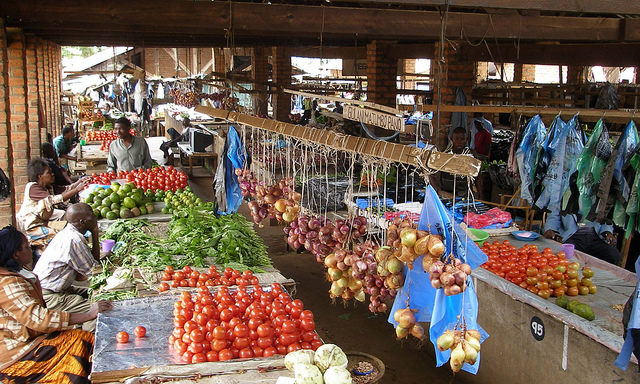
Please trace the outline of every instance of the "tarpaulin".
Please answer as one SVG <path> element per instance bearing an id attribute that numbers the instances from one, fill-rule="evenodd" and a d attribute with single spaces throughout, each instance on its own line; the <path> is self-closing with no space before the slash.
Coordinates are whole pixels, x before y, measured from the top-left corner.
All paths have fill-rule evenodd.
<path id="1" fill-rule="evenodd" d="M 227 207 L 226 211 L 220 212 L 222 214 L 236 213 L 242 203 L 243 198 L 235 172 L 236 167 L 241 169 L 244 167 L 245 157 L 245 151 L 241 140 L 237 132 L 233 126 L 229 126 L 226 142 L 225 172 L 225 178 L 226 200 Z"/>
<path id="2" fill-rule="evenodd" d="M 516 159 L 518 164 L 518 168 L 521 179 L 521 197 L 527 200 L 532 206 L 534 203 L 534 176 L 536 172 L 538 154 L 547 134 L 546 128 L 539 115 L 535 115 L 530 120 L 525 129 L 522 140 L 516 152 Z"/>
<path id="3" fill-rule="evenodd" d="M 392 315 L 398 309 L 408 307 L 419 311 L 415 314 L 417 322 L 431 322 L 430 331 L 430 337 L 435 346 L 436 339 L 447 329 L 452 329 L 461 313 L 465 320 L 468 329 L 476 329 L 481 332 L 483 341 L 488 336 L 477 323 L 478 304 L 472 281 L 468 278 L 467 287 L 463 293 L 453 296 L 445 296 L 443 289 L 436 290 L 431 286 L 428 274 L 422 270 L 422 256 L 415 261 L 412 271 L 405 265 L 405 283 L 396 296 L 388 321 L 392 324 L 397 325 Z M 454 222 L 432 186 L 428 185 L 418 228 L 436 234 L 440 234 L 444 239 L 446 254 L 453 254 L 467 263 L 474 269 L 487 261 L 487 257 L 460 226 Z M 448 361 L 450 351 L 440 352 L 436 347 L 437 365 L 442 365 Z M 480 358 L 473 366 L 465 363 L 463 370 L 475 374 L 478 370 Z"/>

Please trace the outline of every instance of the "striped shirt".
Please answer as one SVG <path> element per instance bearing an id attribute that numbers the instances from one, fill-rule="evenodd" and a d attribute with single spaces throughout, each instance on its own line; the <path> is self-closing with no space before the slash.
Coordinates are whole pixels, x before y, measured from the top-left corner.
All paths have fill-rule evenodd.
<path id="1" fill-rule="evenodd" d="M 39 277 L 42 288 L 55 292 L 62 292 L 69 288 L 76 278 L 76 273 L 84 275 L 88 275 L 95 263 L 90 247 L 86 238 L 71 224 L 67 224 L 65 228 L 57 234 L 47 247 L 38 261 L 33 271 Z"/>
<path id="2" fill-rule="evenodd" d="M 73 328 L 69 323 L 69 313 L 48 310 L 43 299 L 41 289 L 37 281 L 31 281 L 18 273 L 11 272 L 0 267 L 0 370 L 5 369 L 30 351 L 40 343 L 47 333 Z"/>

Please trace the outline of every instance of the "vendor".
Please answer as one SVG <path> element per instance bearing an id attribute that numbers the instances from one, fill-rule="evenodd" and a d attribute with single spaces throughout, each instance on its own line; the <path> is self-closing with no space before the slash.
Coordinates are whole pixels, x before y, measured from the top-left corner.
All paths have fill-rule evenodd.
<path id="1" fill-rule="evenodd" d="M 490 155 L 490 151 L 492 139 L 492 134 L 482 122 L 482 120 L 474 119 L 472 123 L 472 139 L 470 148 L 474 156 L 475 157 L 480 160 L 489 160 Z"/>
<path id="2" fill-rule="evenodd" d="M 81 324 L 96 318 L 98 313 L 112 309 L 112 304 L 107 301 L 101 301 L 91 306 L 87 313 L 73 313 L 50 310 L 44 302 L 40 285 L 36 276 L 22 267 L 31 261 L 31 251 L 26 237 L 14 227 L 5 227 L 0 232 L 0 341 L 0 381 L 12 383 L 42 383 L 47 384 L 71 382 L 88 382 L 94 338 L 93 334 L 79 329 L 73 329 L 75 324 Z"/>
<path id="3" fill-rule="evenodd" d="M 562 216 L 557 213 L 549 213 L 547 215 L 544 227 L 544 237 L 563 243 L 575 244 L 575 249 L 610 263 L 617 265 L 621 259 L 621 255 L 617 248 L 614 247 L 615 241 L 613 234 L 613 226 L 591 222 L 584 226 L 579 226 L 577 215 L 573 214 L 567 214 Z"/>
<path id="4" fill-rule="evenodd" d="M 477 150 L 476 141 L 476 135 L 479 131 L 480 126 L 486 130 L 489 134 L 489 138 L 491 138 L 493 134 L 493 127 L 492 123 L 485 118 L 483 112 L 477 112 L 473 114 L 473 118 L 471 122 L 471 135 L 470 149 Z M 488 156 L 488 150 L 487 153 Z"/>
<path id="5" fill-rule="evenodd" d="M 90 178 L 86 177 L 66 186 L 60 194 L 55 194 L 53 187 L 55 180 L 55 175 L 44 159 L 34 159 L 29 162 L 27 170 L 29 181 L 25 187 L 23 203 L 16 217 L 19 226 L 26 234 L 31 245 L 43 248 L 50 242 L 61 227 L 51 225 L 51 222 L 59 221 L 64 218 L 65 211 L 54 207 L 58 204 L 68 201 L 90 183 Z"/>
<path id="6" fill-rule="evenodd" d="M 438 193 L 441 189 L 447 192 L 453 192 L 454 178 L 455 182 L 456 195 L 460 196 L 462 195 L 466 195 L 468 187 L 467 180 L 465 177 L 456 177 L 452 174 L 445 172 L 440 172 L 440 177 L 430 177 L 430 182 Z M 466 145 L 467 139 L 467 133 L 465 128 L 460 126 L 453 130 L 451 139 L 449 144 L 445 150 L 445 152 L 456 154 L 462 154 L 469 151 Z"/>
<path id="7" fill-rule="evenodd" d="M 47 142 L 43 142 L 41 146 L 41 152 L 42 158 L 46 160 L 47 164 L 50 168 L 54 174 L 55 179 L 54 183 L 54 191 L 60 192 L 60 188 L 72 184 L 73 182 L 67 172 L 60 164 L 54 147 L 51 143 Z"/>
<path id="8" fill-rule="evenodd" d="M 119 138 L 113 141 L 109 148 L 109 155 L 107 161 L 107 170 L 116 172 L 121 171 L 130 171 L 142 167 L 146 169 L 151 168 L 152 164 L 152 160 L 150 155 L 149 148 L 144 138 L 136 136 L 132 136 L 130 132 L 131 124 L 127 118 L 121 117 L 114 123 L 114 128 L 117 132 Z"/>
<path id="9" fill-rule="evenodd" d="M 88 204 L 80 203 L 69 206 L 66 217 L 68 223 L 64 229 L 57 234 L 47 247 L 38 261 L 32 272 L 39 278 L 43 292 L 43 297 L 49 309 L 77 313 L 86 312 L 90 307 L 87 288 L 71 286 L 76 280 L 81 281 L 87 280 L 92 268 L 100 258 L 99 232 L 97 224 L 97 218 Z M 93 331 L 96 323 L 91 322 L 83 325 L 84 330 Z M 91 248 L 83 235 L 88 231 L 91 235 L 92 243 Z"/>
<path id="10" fill-rule="evenodd" d="M 182 122 L 182 133 L 180 134 L 173 128 L 169 128 L 167 131 L 172 140 L 161 143 L 160 149 L 164 152 L 164 159 L 169 157 L 168 151 L 170 147 L 175 147 L 178 142 L 185 142 L 190 140 L 191 123 L 189 118 L 184 118 Z"/>
<path id="11" fill-rule="evenodd" d="M 74 130 L 72 126 L 66 125 L 62 130 L 62 134 L 58 136 L 53 139 L 53 144 L 55 148 L 58 158 L 62 158 L 70 160 L 77 161 L 76 157 L 70 155 L 70 152 L 74 149 L 75 145 L 73 141 L 74 134 Z"/>

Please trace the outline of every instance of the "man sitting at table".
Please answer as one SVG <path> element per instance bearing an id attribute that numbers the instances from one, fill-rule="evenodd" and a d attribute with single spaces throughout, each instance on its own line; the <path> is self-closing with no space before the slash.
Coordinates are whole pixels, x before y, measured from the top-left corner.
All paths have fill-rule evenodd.
<path id="1" fill-rule="evenodd" d="M 58 158 L 64 158 L 64 159 L 76 161 L 77 158 L 68 154 L 73 150 L 75 144 L 73 143 L 74 131 L 72 126 L 66 125 L 62 130 L 62 134 L 58 136 L 53 139 L 53 144 L 55 148 Z"/>
<path id="2" fill-rule="evenodd" d="M 91 306 L 86 288 L 72 286 L 73 282 L 86 280 L 91 270 L 100 257 L 99 233 L 97 223 L 97 219 L 90 206 L 84 203 L 79 203 L 70 206 L 67 210 L 66 216 L 68 223 L 64 229 L 57 234 L 47 247 L 38 261 L 33 271 L 39 278 L 43 291 L 43 297 L 49 309 L 74 313 L 87 312 Z M 91 234 L 92 244 L 90 248 L 84 235 L 88 230 Z M 96 323 L 92 323 L 82 326 L 90 332 Z"/>
<path id="3" fill-rule="evenodd" d="M 574 244 L 576 250 L 580 251 L 613 264 L 618 264 L 621 259 L 621 255 L 617 248 L 614 247 L 615 241 L 613 234 L 613 226 L 610 225 L 591 222 L 583 226 L 578 226 L 578 217 L 574 214 L 566 214 L 562 216 L 557 213 L 548 213 L 546 219 L 544 227 L 544 237 L 563 243 Z"/>
<path id="4" fill-rule="evenodd" d="M 126 117 L 121 117 L 114 123 L 114 128 L 117 132 L 119 138 L 112 142 L 109 149 L 109 155 L 107 161 L 107 171 L 128 171 L 142 167 L 147 168 L 151 168 L 152 164 L 152 160 L 149 149 L 145 139 L 141 137 L 131 135 L 130 131 L 131 125 L 130 121 Z"/>
<path id="5" fill-rule="evenodd" d="M 191 127 L 190 119 L 185 117 L 182 122 L 182 133 L 179 134 L 174 128 L 169 128 L 167 131 L 172 140 L 161 143 L 160 149 L 164 152 L 164 158 L 169 158 L 169 148 L 176 146 L 178 142 L 185 142 L 190 140 L 190 131 L 195 128 Z"/>

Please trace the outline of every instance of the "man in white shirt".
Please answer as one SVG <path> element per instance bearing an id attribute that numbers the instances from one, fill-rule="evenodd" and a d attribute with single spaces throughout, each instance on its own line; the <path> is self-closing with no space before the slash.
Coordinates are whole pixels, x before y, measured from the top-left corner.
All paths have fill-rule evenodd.
<path id="1" fill-rule="evenodd" d="M 134 136 L 130 134 L 131 124 L 126 117 L 122 117 L 115 121 L 114 128 L 118 134 L 119 138 L 113 141 L 109 148 L 109 155 L 107 161 L 107 170 L 116 172 L 121 170 L 128 171 L 143 167 L 147 169 L 152 167 L 152 160 L 146 140 L 142 137 Z"/>
<path id="2" fill-rule="evenodd" d="M 39 278 L 43 293 L 43 297 L 49 309 L 77 313 L 87 312 L 91 306 L 86 288 L 72 286 L 75 280 L 82 281 L 87 279 L 93 267 L 100 258 L 99 233 L 97 223 L 97 219 L 90 206 L 84 203 L 80 203 L 69 206 L 66 215 L 68 223 L 64 229 L 57 234 L 49 244 L 36 264 L 33 272 Z M 91 248 L 83 234 L 88 231 L 91 233 L 92 243 Z M 82 327 L 88 330 L 96 325 L 93 323 Z"/>

